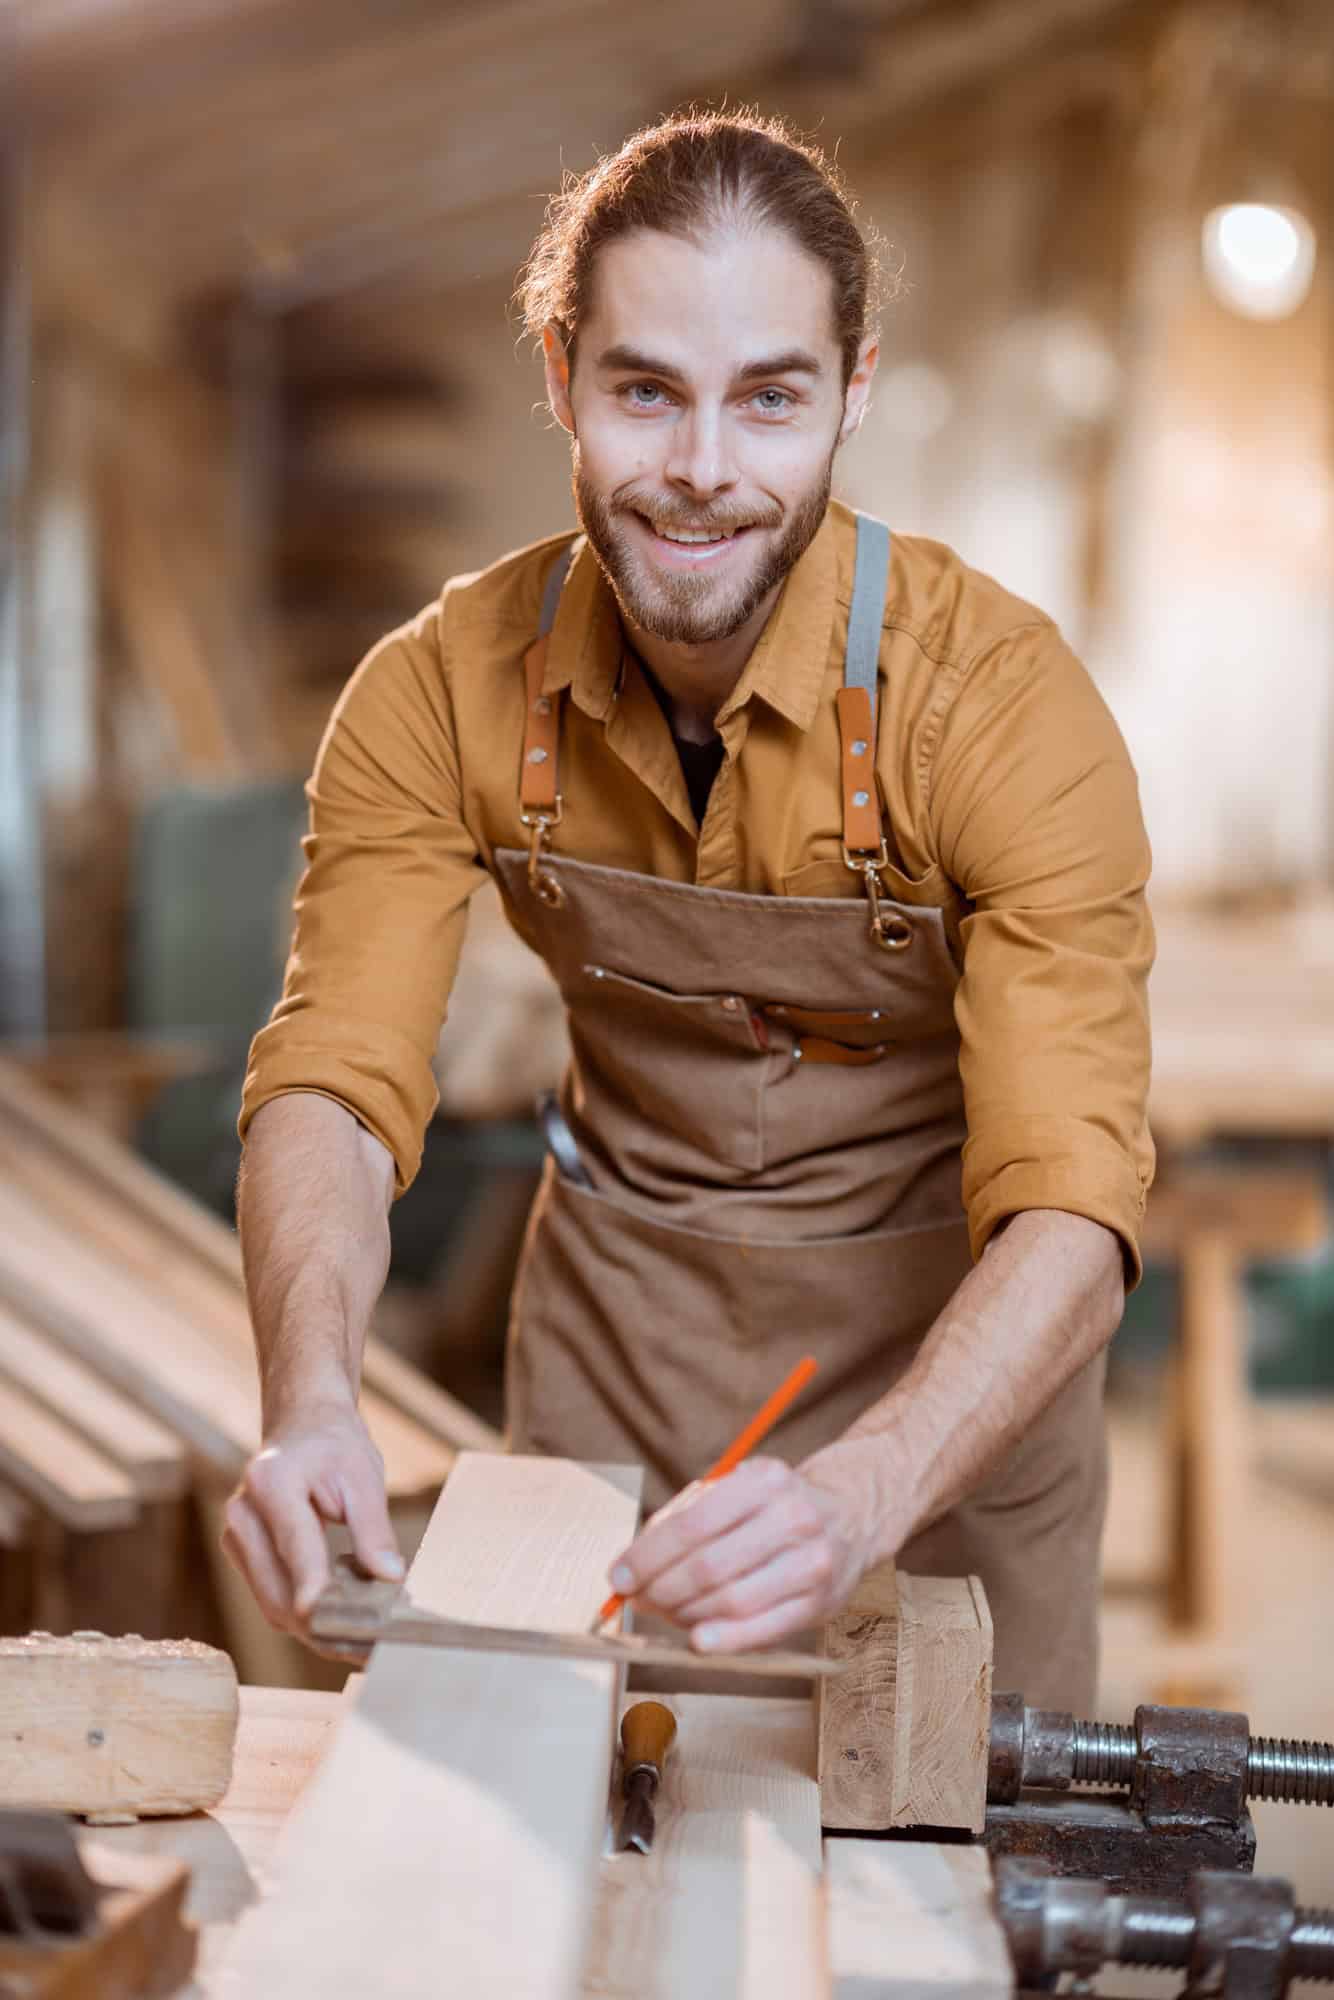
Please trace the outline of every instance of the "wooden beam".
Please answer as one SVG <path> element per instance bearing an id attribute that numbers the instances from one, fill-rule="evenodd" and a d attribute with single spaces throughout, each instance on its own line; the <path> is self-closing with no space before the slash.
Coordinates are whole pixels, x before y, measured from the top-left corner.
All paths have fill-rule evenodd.
<path id="1" fill-rule="evenodd" d="M 274 1894 L 242 1922 L 225 1970 L 238 1992 L 262 1992 L 268 1999 L 403 2000 L 445 1982 L 476 2000 L 568 1996 L 576 1991 L 604 1830 L 617 1688 L 614 1671 L 599 1664 L 417 1649 L 382 1643 L 325 1762 L 305 1795 L 276 1857 Z M 584 1466 L 567 1461 L 463 1455 L 447 1486 L 407 1579 L 412 1609 L 541 1629 L 578 1630 L 594 1616 L 610 1562 L 635 1531 L 641 1475 L 638 1468 Z"/>
<path id="2" fill-rule="evenodd" d="M 614 1853 L 604 1858 L 581 1990 L 586 2000 L 668 2000 L 716 1993 L 740 2000 L 825 2000 L 827 1988 L 821 1880 L 821 1845 L 813 1718 L 809 1701 L 688 1694 L 668 1698 L 678 1718 L 678 1733 L 655 1805 L 656 1833 L 650 1854 Z"/>
<path id="3" fill-rule="evenodd" d="M 236 1670 L 225 1652 L 190 1640 L 154 1641 L 94 1634 L 60 1637 L 0 1638 L 0 1801 L 72 1813 L 183 1814 L 216 1805 L 230 1782 L 239 1707 Z"/>
<path id="4" fill-rule="evenodd" d="M 0 1058 L 0 1161 L 9 1175 L 51 1199 L 58 1178 L 76 1190 L 82 1224 L 129 1266 L 170 1293 L 190 1316 L 203 1315 L 249 1353 L 253 1345 L 244 1297 L 239 1243 L 234 1230 L 90 1120 L 37 1087 L 11 1063 Z M 475 1451 L 500 1451 L 504 1444 L 498 1432 L 372 1335 L 366 1343 L 362 1376 L 368 1390 L 448 1446 Z M 391 1488 L 398 1488 L 393 1465 L 387 1465 Z"/>
<path id="5" fill-rule="evenodd" d="M 823 1651 L 850 1663 L 838 1678 L 821 1684 L 817 1697 L 822 1821 L 827 1827 L 867 1831 L 922 1826 L 981 1831 L 985 1815 L 991 1701 L 992 1621 L 978 1578 L 925 1578 L 897 1572 L 891 1562 L 868 1574 L 843 1612 L 824 1629 Z"/>
<path id="6" fill-rule="evenodd" d="M 188 1457 L 177 1435 L 43 1335 L 23 1316 L 0 1300 L 0 1382 L 22 1390 L 124 1471 L 141 1499 L 173 1499 L 184 1493 L 188 1478 Z"/>
<path id="7" fill-rule="evenodd" d="M 90 1533 L 130 1525 L 138 1515 L 139 1503 L 134 1484 L 126 1472 L 21 1389 L 0 1378 L 0 1474 L 65 1527 Z"/>
<path id="8" fill-rule="evenodd" d="M 824 1842 L 831 2000 L 961 2000 L 1005 2000 L 1016 1991 L 1008 1950 L 993 1908 L 990 1861 L 983 1849 L 923 1842 L 892 1843 L 832 1837 Z"/>

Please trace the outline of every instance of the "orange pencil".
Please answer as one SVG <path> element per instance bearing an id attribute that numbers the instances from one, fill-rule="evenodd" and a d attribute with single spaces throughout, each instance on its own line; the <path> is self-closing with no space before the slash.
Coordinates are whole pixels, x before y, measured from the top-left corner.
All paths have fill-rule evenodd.
<path id="1" fill-rule="evenodd" d="M 817 1363 L 813 1356 L 805 1356 L 718 1459 L 701 1477 L 699 1484 L 712 1482 L 729 1474 L 772 1429 L 816 1371 Z M 595 1622 L 595 1628 L 617 1613 L 626 1601 L 622 1595 L 613 1592 L 603 1605 Z"/>

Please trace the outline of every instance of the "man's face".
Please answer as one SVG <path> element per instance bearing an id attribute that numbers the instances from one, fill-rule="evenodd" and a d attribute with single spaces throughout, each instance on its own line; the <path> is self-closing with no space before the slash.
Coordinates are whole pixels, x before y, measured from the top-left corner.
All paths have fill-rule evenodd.
<path id="1" fill-rule="evenodd" d="M 548 384 L 556 414 L 574 434 L 574 485 L 579 518 L 630 623 L 664 640 L 697 646 L 729 637 L 746 623 L 800 557 L 820 525 L 827 505 L 835 450 L 860 416 L 876 355 L 869 341 L 845 398 L 828 272 L 780 229 L 757 227 L 721 231 L 696 244 L 654 230 L 619 239 L 600 252 L 591 307 L 581 324 L 574 380 L 569 382 L 558 341 L 547 334 Z"/>

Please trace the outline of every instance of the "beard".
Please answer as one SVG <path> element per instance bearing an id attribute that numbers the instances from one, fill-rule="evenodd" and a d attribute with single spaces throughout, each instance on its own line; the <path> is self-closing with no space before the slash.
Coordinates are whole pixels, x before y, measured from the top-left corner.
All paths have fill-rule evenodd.
<path id="1" fill-rule="evenodd" d="M 687 509 L 679 497 L 628 489 L 613 503 L 585 479 L 577 439 L 573 448 L 573 485 L 577 518 L 607 578 L 626 622 L 668 643 L 699 645 L 730 638 L 750 620 L 769 594 L 781 584 L 813 540 L 828 508 L 835 454 L 832 450 L 818 480 L 784 517 L 777 505 L 741 510 L 732 502 Z M 746 526 L 758 532 L 780 529 L 776 540 L 765 535 L 743 576 L 724 579 L 706 573 L 653 573 L 619 523 L 624 513 L 637 513 L 660 525 L 700 528 L 723 532 Z"/>

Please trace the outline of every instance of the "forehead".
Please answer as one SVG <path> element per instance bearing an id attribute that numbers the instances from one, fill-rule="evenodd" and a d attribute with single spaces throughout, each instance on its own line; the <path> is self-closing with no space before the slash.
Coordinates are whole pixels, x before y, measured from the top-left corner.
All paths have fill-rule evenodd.
<path id="1" fill-rule="evenodd" d="M 826 268 L 782 229 L 764 225 L 728 226 L 695 241 L 654 230 L 640 230 L 610 243 L 599 252 L 591 299 L 580 329 L 581 344 L 646 346 L 688 371 L 747 358 L 752 353 L 804 348 L 837 358 L 832 279 Z"/>

